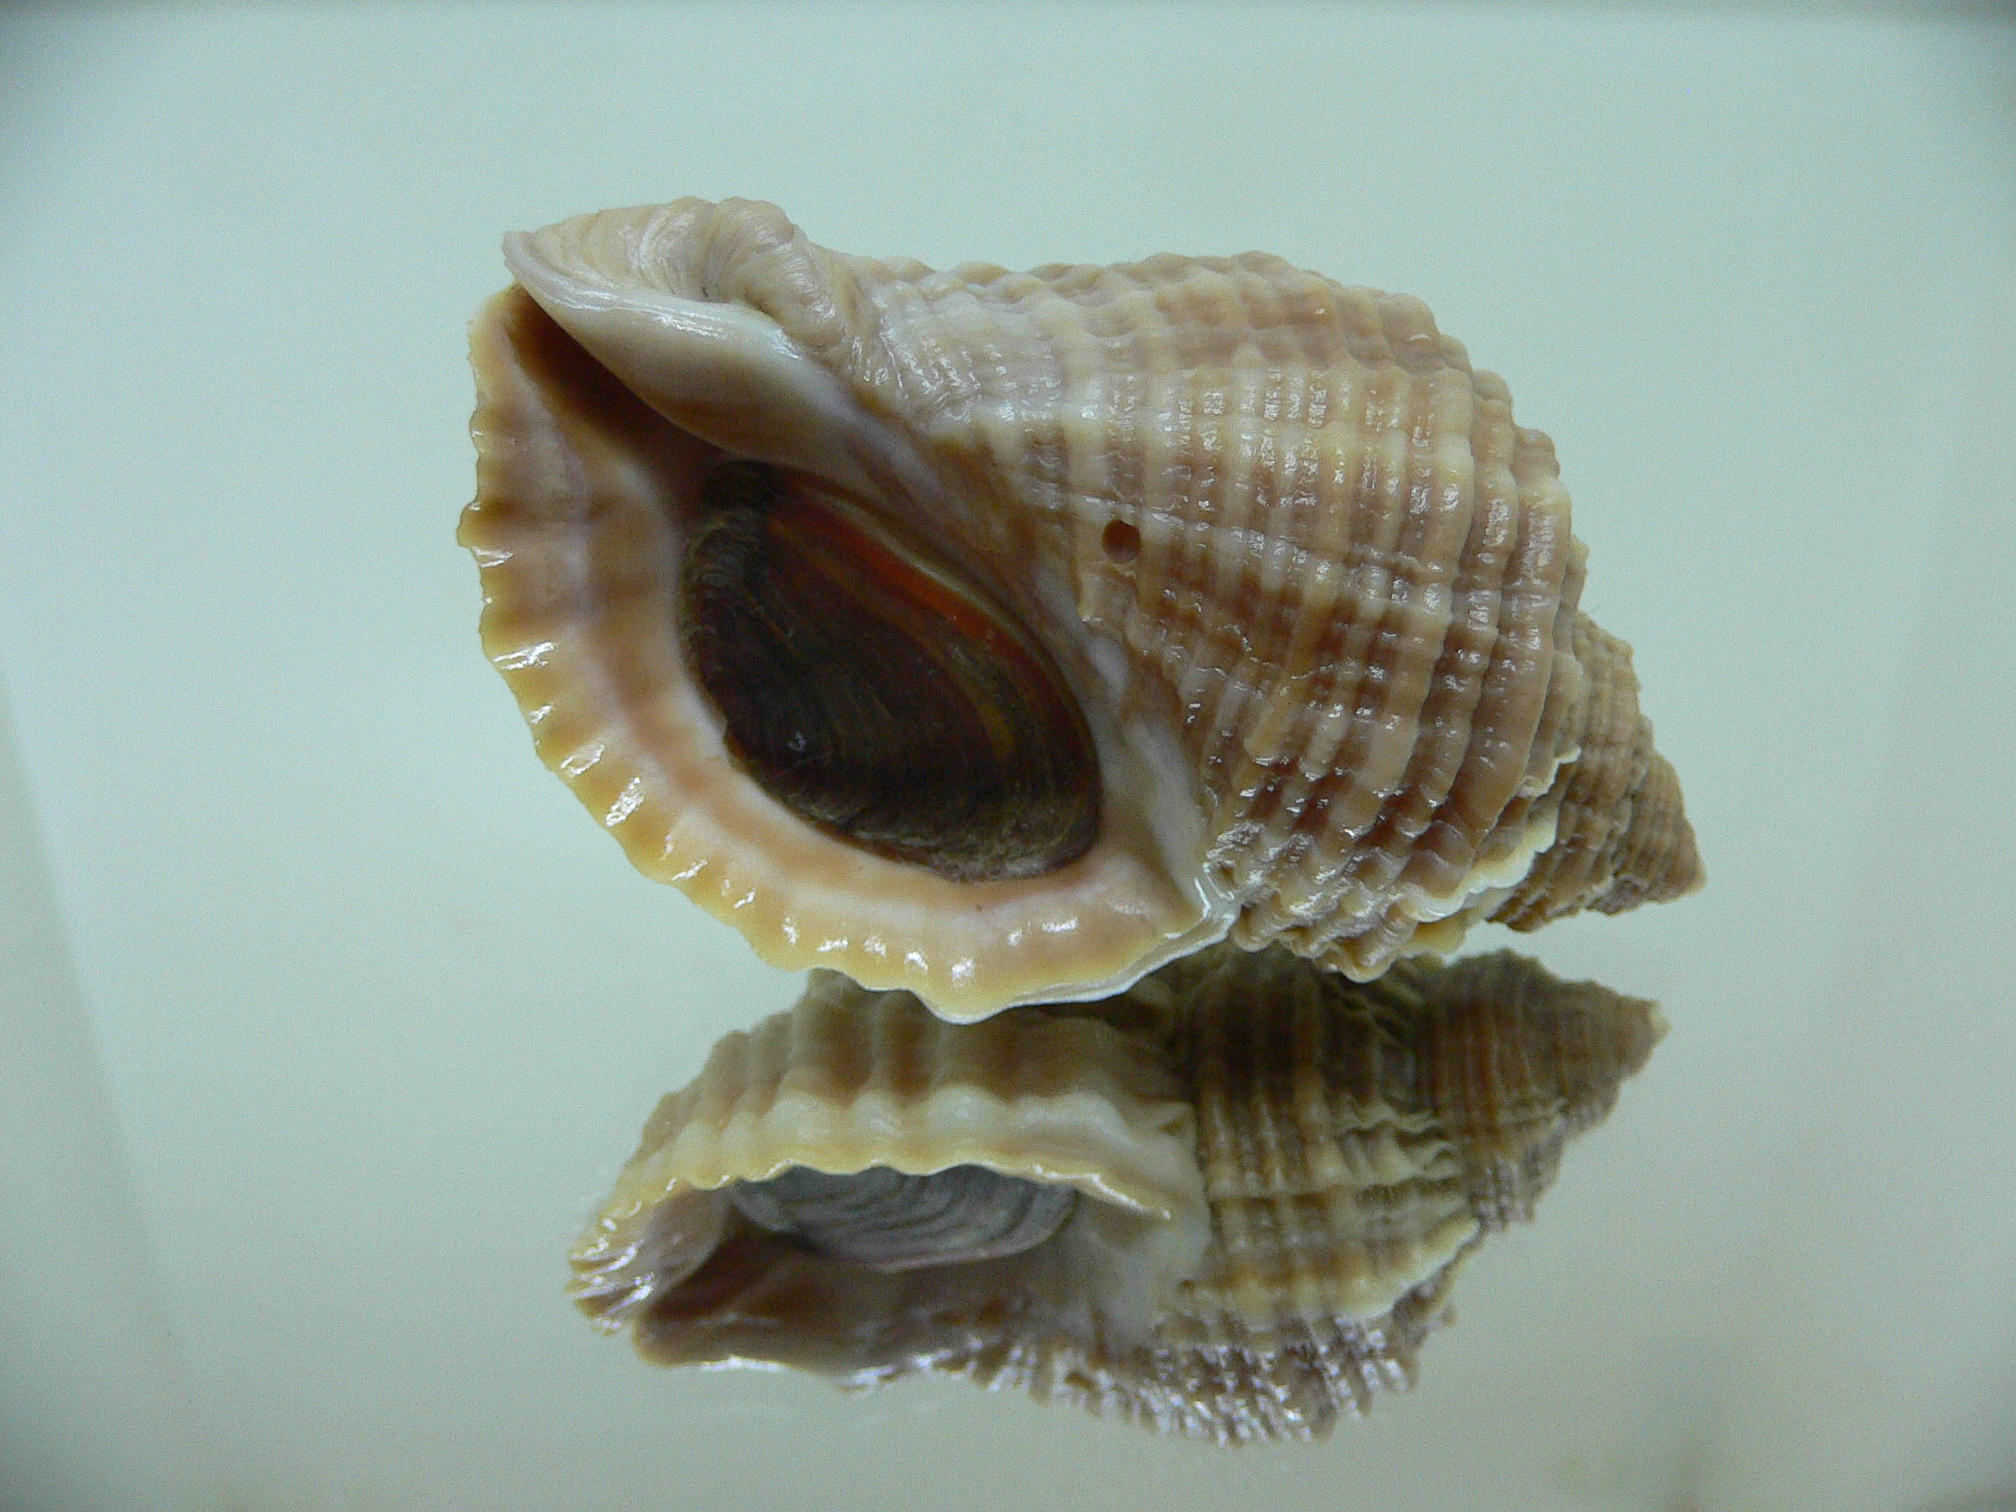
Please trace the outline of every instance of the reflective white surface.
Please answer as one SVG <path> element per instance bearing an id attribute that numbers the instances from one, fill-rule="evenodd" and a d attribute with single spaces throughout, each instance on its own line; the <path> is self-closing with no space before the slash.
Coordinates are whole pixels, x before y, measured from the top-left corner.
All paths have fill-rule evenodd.
<path id="1" fill-rule="evenodd" d="M 0 661 L 12 731 L 0 737 L 0 1506 L 34 1508 L 1182 1507 L 1944 1509 L 1991 1505 L 2016 1489 L 2016 789 L 2016 27 L 1920 13 L 986 6 L 9 11 L 0 20 Z M 939 1381 L 854 1399 L 794 1376 L 652 1372 L 563 1301 L 561 1256 L 660 1092 L 692 1076 L 711 1042 L 797 993 L 680 896 L 642 881 L 537 761 L 508 695 L 475 646 L 476 572 L 451 535 L 472 483 L 464 322 L 504 274 L 498 238 L 581 210 L 692 194 L 770 197 L 830 247 L 1017 264 L 1263 248 L 1345 280 L 1417 293 L 1557 443 L 1591 565 L 1585 608 L 1636 646 L 1646 705 L 1685 784 L 1711 884 L 1685 902 L 1515 940 L 1564 974 L 1659 998 L 1675 1028 L 1607 1124 L 1572 1151 L 1534 1226 L 1491 1241 L 1455 1288 L 1459 1322 L 1423 1350 L 1422 1385 L 1319 1447 L 1226 1454 Z"/>

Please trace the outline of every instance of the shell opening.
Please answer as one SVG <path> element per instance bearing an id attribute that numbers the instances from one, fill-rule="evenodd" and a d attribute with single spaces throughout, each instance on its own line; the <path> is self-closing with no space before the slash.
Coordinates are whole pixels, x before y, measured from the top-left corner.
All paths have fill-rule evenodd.
<path id="1" fill-rule="evenodd" d="M 833 1174 L 795 1165 L 769 1181 L 737 1183 L 728 1193 L 734 1207 L 757 1226 L 794 1241 L 821 1256 L 892 1272 L 927 1266 L 969 1263 L 1019 1254 L 1050 1239 L 1071 1216 L 1080 1194 L 1073 1188 L 1045 1185 L 969 1163 L 915 1176 L 877 1165 L 855 1173 Z"/>
<path id="2" fill-rule="evenodd" d="M 1010 612 L 822 480 L 762 463 L 737 460 L 718 466 L 703 479 L 701 509 L 683 563 L 681 633 L 689 663 L 725 722 L 728 751 L 762 788 L 795 814 L 877 854 L 922 865 L 956 882 L 1039 876 L 1081 856 L 1098 835 L 1100 782 L 1094 740 L 1060 670 Z"/>

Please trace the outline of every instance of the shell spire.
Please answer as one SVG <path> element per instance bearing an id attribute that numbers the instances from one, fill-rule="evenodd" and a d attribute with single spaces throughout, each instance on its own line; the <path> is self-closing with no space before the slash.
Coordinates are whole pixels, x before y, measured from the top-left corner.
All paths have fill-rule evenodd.
<path id="1" fill-rule="evenodd" d="M 483 571 L 485 646 L 523 706 L 539 750 L 646 874 L 677 884 L 783 968 L 829 966 L 967 1021 L 1018 1003 L 1095 999 L 1218 939 L 1285 947 L 1362 980 L 1409 953 L 1447 953 L 1483 917 L 1527 928 L 1584 907 L 1612 911 L 1688 891 L 1701 874 L 1673 770 L 1653 750 L 1627 648 L 1579 614 L 1584 561 L 1548 438 L 1513 422 L 1509 392 L 1409 298 L 1342 286 L 1263 254 L 1010 271 L 849 257 L 815 246 L 772 205 L 688 200 L 582 217 L 506 243 L 517 281 L 476 320 L 478 491 L 461 528 Z"/>
<path id="2" fill-rule="evenodd" d="M 777 1363 L 861 1387 L 920 1373 L 948 1373 L 1220 1444 L 1322 1436 L 1378 1394 L 1411 1385 L 1422 1339 L 1442 1321 L 1455 1271 L 1488 1232 L 1531 1216 L 1568 1140 L 1602 1119 L 1665 1028 L 1653 1006 L 1587 983 L 1567 984 L 1509 953 L 1438 968 L 1402 961 L 1379 982 L 1360 986 L 1278 949 L 1249 953 L 1224 945 L 1167 967 L 1102 1003 L 1026 1008 L 971 1025 L 945 1024 L 909 993 L 876 993 L 821 972 L 797 1008 L 720 1042 L 697 1081 L 661 1102 L 609 1202 L 573 1252 L 575 1298 L 605 1329 L 629 1329 L 641 1354 L 659 1364 Z"/>

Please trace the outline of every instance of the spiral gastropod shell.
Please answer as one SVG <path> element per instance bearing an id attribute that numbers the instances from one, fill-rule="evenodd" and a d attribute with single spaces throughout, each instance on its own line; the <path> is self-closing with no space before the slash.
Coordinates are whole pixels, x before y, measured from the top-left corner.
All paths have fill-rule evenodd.
<path id="1" fill-rule="evenodd" d="M 1412 1378 L 1421 1339 L 1439 1321 L 1455 1270 L 1489 1231 L 1529 1216 L 1570 1138 L 1602 1119 L 1664 1029 L 1654 1006 L 1590 984 L 1565 984 L 1509 953 L 1436 968 L 1410 960 L 1363 986 L 1274 948 L 1251 953 L 1223 945 L 1171 965 L 1100 1003 L 1022 1009 L 968 1025 L 945 1023 L 909 993 L 875 992 L 821 972 L 796 1008 L 719 1043 L 698 1080 L 661 1102 L 609 1202 L 573 1252 L 575 1297 L 605 1328 L 629 1328 L 641 1353 L 662 1364 L 773 1362 L 860 1387 L 920 1372 L 952 1373 L 1220 1443 L 1316 1436 Z"/>
<path id="2" fill-rule="evenodd" d="M 1364 980 L 1407 953 L 1446 952 L 1482 917 L 1529 927 L 1579 907 L 1613 910 L 1687 891 L 1701 874 L 1673 771 L 1653 750 L 1627 648 L 1578 613 L 1584 561 L 1547 437 L 1513 424 L 1509 394 L 1411 299 L 1345 287 L 1260 254 L 1031 271 L 844 257 L 813 245 L 772 205 L 686 201 L 584 217 L 506 242 L 517 284 L 486 306 L 474 329 L 480 486 L 462 527 L 485 579 L 484 642 L 531 720 L 537 747 L 646 873 L 678 884 L 783 968 L 829 966 L 873 987 L 910 989 L 945 1017 L 970 1021 L 1016 1003 L 1097 998 L 1218 939 L 1287 948 Z"/>

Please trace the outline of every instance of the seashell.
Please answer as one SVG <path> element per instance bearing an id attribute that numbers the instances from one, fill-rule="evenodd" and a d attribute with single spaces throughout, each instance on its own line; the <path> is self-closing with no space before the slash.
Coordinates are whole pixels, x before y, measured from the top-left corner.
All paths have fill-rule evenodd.
<path id="1" fill-rule="evenodd" d="M 719 1042 L 698 1079 L 660 1103 L 610 1200 L 573 1251 L 573 1294 L 588 1314 L 658 1364 L 783 1364 L 862 1388 L 916 1373 L 948 1373 L 1220 1443 L 1325 1436 L 1341 1413 L 1363 1413 L 1377 1392 L 1411 1385 L 1421 1339 L 1442 1320 L 1454 1271 L 1490 1231 L 1530 1216 L 1570 1137 L 1600 1121 L 1665 1028 L 1654 1006 L 1590 984 L 1565 984 L 1509 952 L 1438 968 L 1410 959 L 1363 986 L 1274 947 L 1254 954 L 1224 944 L 1170 965 L 1102 1003 L 1027 1007 L 974 1024 L 946 1023 L 910 993 L 873 991 L 820 971 L 796 1008 Z"/>
<path id="2" fill-rule="evenodd" d="M 845 257 L 814 246 L 771 205 L 686 201 L 579 218 L 505 243 L 518 283 L 486 305 L 473 328 L 479 490 L 461 525 L 485 582 L 484 644 L 520 701 L 540 752 L 647 874 L 677 884 L 784 969 L 827 966 L 965 1021 L 1017 1003 L 1097 998 L 1227 935 L 1250 949 L 1274 942 L 1363 980 L 1407 953 L 1448 952 L 1480 917 L 1528 928 L 1584 906 L 1610 911 L 1689 890 L 1701 876 L 1675 777 L 1639 713 L 1629 650 L 1578 613 L 1584 561 L 1547 437 L 1513 425 L 1509 394 L 1411 299 L 1344 287 L 1262 255 L 1013 272 Z"/>

